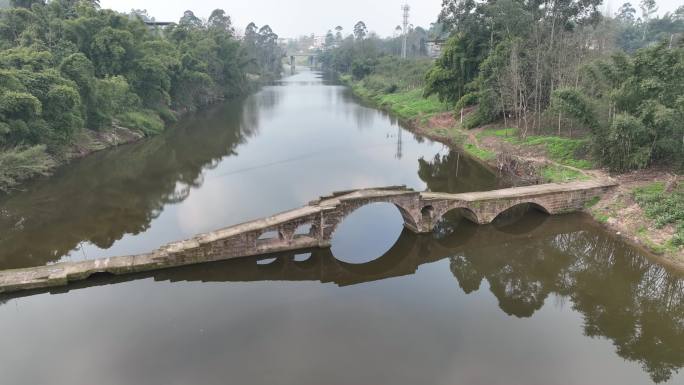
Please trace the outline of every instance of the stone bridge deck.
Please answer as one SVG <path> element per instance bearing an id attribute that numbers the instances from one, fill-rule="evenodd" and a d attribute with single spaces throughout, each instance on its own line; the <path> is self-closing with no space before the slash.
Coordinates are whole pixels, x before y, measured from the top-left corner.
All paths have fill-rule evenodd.
<path id="1" fill-rule="evenodd" d="M 58 263 L 53 265 L 0 272 L 0 293 L 66 285 L 70 282 L 82 280 L 96 273 L 127 274 L 222 260 L 294 250 L 329 247 L 334 231 L 347 215 L 364 205 L 382 202 L 394 204 L 400 212 L 407 228 L 416 233 L 431 232 L 435 224 L 449 211 L 458 209 L 463 211 L 466 217 L 478 224 L 488 224 L 501 213 L 519 204 L 529 204 L 550 214 L 557 214 L 581 210 L 591 200 L 600 196 L 617 184 L 610 180 L 593 180 L 571 183 L 538 185 L 489 191 L 457 194 L 418 192 L 399 186 L 354 190 L 338 192 L 311 202 L 307 206 L 200 235 L 187 240 L 168 244 L 151 253 L 83 261 Z"/>

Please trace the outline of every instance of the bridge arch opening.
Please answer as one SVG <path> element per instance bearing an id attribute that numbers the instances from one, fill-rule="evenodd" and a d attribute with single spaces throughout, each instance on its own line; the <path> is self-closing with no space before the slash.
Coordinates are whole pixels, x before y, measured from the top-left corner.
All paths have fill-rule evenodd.
<path id="1" fill-rule="evenodd" d="M 456 208 L 446 212 L 435 222 L 433 227 L 432 236 L 437 239 L 442 246 L 449 247 L 453 247 L 464 244 L 480 228 L 477 224 L 475 214 L 470 210 L 466 208 Z"/>
<path id="2" fill-rule="evenodd" d="M 396 242 L 399 238 L 404 226 L 405 220 L 404 216 L 408 214 L 406 210 L 392 203 L 383 202 L 365 204 L 346 215 L 336 227 L 332 235 L 331 244 L 331 249 L 335 259 L 350 264 L 364 264 L 374 260 L 385 254 Z"/>
<path id="3" fill-rule="evenodd" d="M 354 282 L 366 282 L 387 277 L 403 275 L 414 272 L 418 265 L 419 258 L 413 247 L 416 235 L 408 229 L 404 228 L 397 242 L 386 252 L 375 259 L 365 263 L 359 264 L 354 264 L 342 261 L 333 255 L 340 274 L 337 278 L 336 283 L 341 284 L 348 284 Z"/>
<path id="4" fill-rule="evenodd" d="M 474 211 L 467 207 L 452 207 L 443 213 L 437 218 L 435 218 L 436 223 L 443 220 L 443 218 L 448 217 L 447 219 L 453 223 L 456 219 L 464 218 L 476 224 L 480 222 L 477 215 Z"/>
<path id="5" fill-rule="evenodd" d="M 114 273 L 106 271 L 97 271 L 89 274 L 85 279 L 87 280 L 104 281 L 112 279 L 115 275 Z"/>
<path id="6" fill-rule="evenodd" d="M 547 221 L 549 215 L 542 206 L 531 204 L 520 204 L 512 207 L 499 214 L 491 224 L 499 231 L 510 234 L 522 234 L 532 231 L 540 226 Z"/>
<path id="7" fill-rule="evenodd" d="M 425 222 L 430 222 L 432 219 L 434 214 L 435 208 L 431 205 L 427 205 L 422 208 L 421 211 L 422 220 Z"/>
<path id="8" fill-rule="evenodd" d="M 259 237 L 256 239 L 259 241 L 267 241 L 271 240 L 280 239 L 280 240 L 284 239 L 282 232 L 275 230 L 268 230 L 270 231 L 265 231 L 261 233 Z"/>
<path id="9" fill-rule="evenodd" d="M 270 258 L 265 258 L 257 259 L 256 262 L 257 265 L 263 265 L 261 266 L 275 264 L 278 260 L 278 258 L 276 257 L 268 257 Z"/>
<path id="10" fill-rule="evenodd" d="M 295 254 L 294 258 L 292 259 L 296 262 L 304 262 L 310 260 L 312 256 L 312 254 L 311 252 L 307 252 L 305 253 L 299 253 Z"/>
<path id="11" fill-rule="evenodd" d="M 512 206 L 501 212 L 493 219 L 492 224 L 499 230 L 512 229 L 517 226 L 535 223 L 545 218 L 550 213 L 546 208 L 539 204 L 534 202 L 524 202 Z M 531 227 L 529 226 L 521 226 L 524 227 Z"/>
<path id="12" fill-rule="evenodd" d="M 300 225 L 295 229 L 294 236 L 306 236 L 310 235 L 312 229 L 312 225 L 311 223 L 308 223 Z"/>

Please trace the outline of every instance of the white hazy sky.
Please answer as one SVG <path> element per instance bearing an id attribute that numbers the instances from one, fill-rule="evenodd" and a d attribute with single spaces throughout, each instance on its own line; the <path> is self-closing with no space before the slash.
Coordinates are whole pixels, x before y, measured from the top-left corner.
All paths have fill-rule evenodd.
<path id="1" fill-rule="evenodd" d="M 391 35 L 395 27 L 401 23 L 401 6 L 406 0 L 239 0 L 198 0 L 194 1 L 180 0 L 101 0 L 101 7 L 128 13 L 132 8 L 144 9 L 159 21 L 177 21 L 185 10 L 190 9 L 199 17 L 207 17 L 213 9 L 222 8 L 231 16 L 236 27 L 241 31 L 251 20 L 260 26 L 268 23 L 276 33 L 283 37 L 294 37 L 304 34 L 324 35 L 327 30 L 341 24 L 346 33 L 350 33 L 354 24 L 359 20 L 363 20 L 369 29 L 383 36 Z M 441 8 L 442 0 L 408 0 L 411 10 L 410 23 L 426 27 L 435 21 Z M 656 0 L 661 14 L 676 9 L 684 0 Z M 614 13 L 625 0 L 610 0 L 608 8 Z M 631 4 L 638 4 L 640 0 L 631 0 Z"/>

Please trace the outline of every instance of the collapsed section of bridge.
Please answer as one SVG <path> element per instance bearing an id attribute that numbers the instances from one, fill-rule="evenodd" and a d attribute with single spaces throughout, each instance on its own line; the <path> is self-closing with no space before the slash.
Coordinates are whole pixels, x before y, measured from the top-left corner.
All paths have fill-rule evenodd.
<path id="1" fill-rule="evenodd" d="M 504 211 L 521 204 L 528 204 L 549 214 L 559 214 L 582 210 L 591 200 L 601 196 L 617 185 L 611 180 L 592 180 L 560 184 L 556 183 L 459 194 L 420 192 L 400 186 L 361 189 L 337 192 L 320 198 L 303 207 L 196 236 L 190 239 L 168 244 L 151 253 L 73 262 L 65 262 L 52 265 L 0 272 L 0 293 L 62 286 L 74 281 L 83 280 L 96 273 L 108 273 L 116 275 L 135 273 L 249 256 L 261 255 L 293 250 L 329 247 L 335 230 L 345 217 L 360 207 L 374 203 L 390 203 L 396 206 L 402 215 L 405 227 L 416 233 L 429 233 L 447 212 L 457 209 L 462 210 L 467 218 L 478 224 L 488 224 Z"/>

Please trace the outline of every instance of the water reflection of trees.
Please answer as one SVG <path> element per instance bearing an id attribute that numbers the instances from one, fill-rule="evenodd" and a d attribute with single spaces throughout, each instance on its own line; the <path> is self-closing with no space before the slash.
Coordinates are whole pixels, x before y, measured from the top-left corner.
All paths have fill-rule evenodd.
<path id="1" fill-rule="evenodd" d="M 585 336 L 609 338 L 614 344 L 619 355 L 626 359 L 639 362 L 655 383 L 666 381 L 684 365 L 684 279 L 661 266 L 650 262 L 636 250 L 626 245 L 623 241 L 597 229 L 576 228 L 572 231 L 511 243 L 504 241 L 494 247 L 481 247 L 467 248 L 450 258 L 450 267 L 461 288 L 467 293 L 477 290 L 485 278 L 504 313 L 520 317 L 528 317 L 543 306 L 546 298 L 552 293 L 571 299 L 573 308 L 583 315 Z"/>
<path id="2" fill-rule="evenodd" d="M 148 229 L 152 220 L 158 217 L 166 205 L 180 202 L 187 198 L 192 188 L 203 185 L 203 169 L 216 166 L 222 158 L 232 154 L 237 146 L 253 134 L 257 123 L 258 110 L 243 108 L 242 103 L 236 102 L 203 111 L 196 116 L 183 121 L 172 132 L 138 143 L 92 155 L 61 170 L 55 177 L 30 184 L 27 191 L 4 198 L 0 203 L 0 268 L 4 269 L 43 264 L 57 260 L 74 249 L 83 242 L 90 242 L 101 248 L 107 248 L 127 234 L 138 234 Z"/>
<path id="3" fill-rule="evenodd" d="M 500 183 L 493 172 L 477 163 L 473 158 L 463 155 L 459 152 L 453 150 L 444 155 L 440 154 L 436 154 L 432 160 L 419 159 L 418 164 L 419 168 L 418 175 L 427 185 L 428 191 L 455 193 L 493 189 L 501 187 Z"/>

